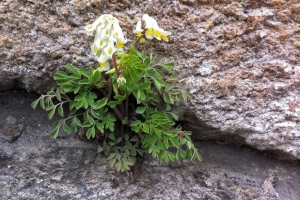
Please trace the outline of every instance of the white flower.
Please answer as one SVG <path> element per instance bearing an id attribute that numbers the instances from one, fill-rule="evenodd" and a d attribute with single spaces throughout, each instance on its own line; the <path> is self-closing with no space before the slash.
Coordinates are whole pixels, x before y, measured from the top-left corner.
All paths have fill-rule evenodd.
<path id="1" fill-rule="evenodd" d="M 117 49 L 116 48 L 114 42 L 115 41 L 109 40 L 107 46 L 103 49 L 106 55 L 110 57 L 111 58 L 113 54 L 114 53 L 115 53 Z"/>
<path id="2" fill-rule="evenodd" d="M 169 41 L 168 36 L 171 35 L 171 32 L 167 31 L 163 31 L 161 34 L 161 39 L 167 42 Z"/>
<path id="3" fill-rule="evenodd" d="M 158 27 L 157 21 L 153 18 L 148 15 L 149 14 L 144 14 L 142 18 L 143 22 L 144 20 L 146 24 L 145 28 L 148 29 L 152 29 L 156 27 Z"/>
<path id="4" fill-rule="evenodd" d="M 119 25 L 118 21 L 113 24 L 112 37 L 113 35 L 112 39 L 112 41 L 113 39 L 116 44 L 115 45 L 116 51 L 123 51 L 123 49 L 124 45 L 127 41 L 124 36 L 122 30 Z"/>
<path id="5" fill-rule="evenodd" d="M 144 31 L 141 27 L 141 21 L 140 19 L 137 23 L 136 28 L 137 29 L 133 30 L 133 33 L 135 33 L 137 37 L 141 37 L 143 35 L 142 32 Z"/>
<path id="6" fill-rule="evenodd" d="M 142 18 L 143 21 L 145 21 L 145 27 L 147 30 L 145 31 L 145 35 L 147 39 L 151 39 L 150 40 L 154 38 L 154 30 L 152 29 L 157 29 L 159 28 L 157 23 L 155 19 L 151 17 L 147 14 L 144 14 Z"/>
<path id="7" fill-rule="evenodd" d="M 110 57 L 112 56 L 107 55 L 107 53 L 103 50 L 102 50 L 99 56 L 96 56 L 96 60 L 100 63 L 102 63 L 112 58 Z"/>
<path id="8" fill-rule="evenodd" d="M 106 71 L 110 69 L 109 62 L 107 61 L 103 61 L 105 62 L 100 63 L 99 67 L 95 70 L 97 70 L 101 72 L 104 71 Z"/>
<path id="9" fill-rule="evenodd" d="M 85 30 L 88 35 L 91 35 L 96 29 L 95 39 L 94 37 L 94 42 L 91 46 L 91 50 L 96 59 L 100 64 L 99 68 L 103 69 L 102 71 L 109 69 L 109 66 L 107 60 L 111 59 L 113 54 L 117 51 L 123 51 L 123 47 L 124 45 L 127 41 L 124 36 L 118 20 L 116 18 L 109 14 L 105 14 L 100 17 L 92 24 L 85 26 Z"/>
<path id="10" fill-rule="evenodd" d="M 88 35 L 92 35 L 94 31 L 101 22 L 103 23 L 102 20 L 103 22 L 104 15 L 100 16 L 93 24 L 89 24 L 84 27 L 86 32 Z"/>
<path id="11" fill-rule="evenodd" d="M 171 35 L 171 33 L 159 27 L 157 21 L 153 18 L 148 15 L 149 14 L 144 14 L 142 18 L 143 21 L 145 21 L 145 27 L 147 30 L 146 29 L 145 34 L 146 38 L 152 40 L 150 39 L 156 38 L 157 40 L 161 40 L 161 39 L 165 41 L 169 41 L 168 38 L 169 35 Z"/>

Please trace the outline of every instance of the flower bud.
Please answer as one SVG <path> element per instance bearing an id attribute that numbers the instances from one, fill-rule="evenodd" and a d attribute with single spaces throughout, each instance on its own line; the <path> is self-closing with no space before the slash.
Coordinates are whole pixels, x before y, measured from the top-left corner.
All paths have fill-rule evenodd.
<path id="1" fill-rule="evenodd" d="M 122 86 L 126 83 L 126 79 L 121 75 L 120 74 L 117 80 L 118 87 Z"/>

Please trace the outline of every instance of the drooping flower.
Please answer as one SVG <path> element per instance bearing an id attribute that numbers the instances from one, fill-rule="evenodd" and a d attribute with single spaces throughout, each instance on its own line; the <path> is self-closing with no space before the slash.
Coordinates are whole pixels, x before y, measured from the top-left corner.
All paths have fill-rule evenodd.
<path id="1" fill-rule="evenodd" d="M 171 32 L 167 31 L 163 31 L 161 34 L 161 39 L 167 42 L 169 41 L 169 40 L 168 36 L 171 35 Z"/>
<path id="2" fill-rule="evenodd" d="M 110 68 L 108 61 L 105 61 L 101 63 L 100 63 L 99 67 L 95 70 L 101 71 L 100 72 L 109 70 Z"/>
<path id="3" fill-rule="evenodd" d="M 123 51 L 124 45 L 127 41 L 124 36 L 118 20 L 110 14 L 105 14 L 101 16 L 92 24 L 85 26 L 85 30 L 88 35 L 92 35 L 96 29 L 95 39 L 94 37 L 94 42 L 91 46 L 91 50 L 96 59 L 100 64 L 99 70 L 100 68 L 102 72 L 109 69 L 109 65 L 107 61 L 112 58 L 112 55 L 117 51 Z"/>
<path id="4" fill-rule="evenodd" d="M 143 35 L 142 32 L 144 31 L 141 27 L 141 21 L 140 19 L 137 23 L 136 28 L 137 29 L 133 30 L 133 33 L 135 33 L 137 37 L 141 37 Z"/>
<path id="5" fill-rule="evenodd" d="M 89 24 L 84 27 L 87 35 L 93 35 L 93 34 L 94 31 L 102 21 L 103 24 L 102 20 L 103 22 L 104 15 L 101 15 L 93 24 Z"/>
<path id="6" fill-rule="evenodd" d="M 142 18 L 143 21 L 145 21 L 145 27 L 147 30 L 146 29 L 145 34 L 146 38 L 152 40 L 150 39 L 157 38 L 155 39 L 160 40 L 169 41 L 168 36 L 171 35 L 171 32 L 166 31 L 158 26 L 158 24 L 156 20 L 148 15 L 149 14 L 144 14 Z"/>

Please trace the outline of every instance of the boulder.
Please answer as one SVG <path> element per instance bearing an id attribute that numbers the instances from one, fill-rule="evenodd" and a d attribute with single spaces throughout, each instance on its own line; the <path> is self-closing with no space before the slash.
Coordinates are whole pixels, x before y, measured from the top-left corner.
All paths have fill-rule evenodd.
<path id="1" fill-rule="evenodd" d="M 154 41 L 143 47 L 146 52 L 153 52 L 163 58 L 176 63 L 175 70 L 182 84 L 186 86 L 194 96 L 192 100 L 181 107 L 181 120 L 186 121 L 186 129 L 203 130 L 193 135 L 197 139 L 218 139 L 241 142 L 261 150 L 273 151 L 282 159 L 300 159 L 299 97 L 300 59 L 300 38 L 300 5 L 297 0 L 286 1 L 282 0 L 265 0 L 259 1 L 245 0 L 182 0 L 178 1 L 146 0 L 96 1 L 84 0 L 65 1 L 51 0 L 39 1 L 5 0 L 0 3 L 0 76 L 0 90 L 19 88 L 40 93 L 44 93 L 56 85 L 51 76 L 55 71 L 63 69 L 64 64 L 71 63 L 79 67 L 96 67 L 98 63 L 93 60 L 90 49 L 93 38 L 84 34 L 83 27 L 92 22 L 102 14 L 109 13 L 118 18 L 126 36 L 131 42 L 134 38 L 132 32 L 136 22 L 145 12 L 157 19 L 161 27 L 172 32 L 169 43 Z"/>
<path id="2" fill-rule="evenodd" d="M 90 200 L 101 199 L 109 200 L 130 199 L 134 200 L 147 199 L 206 199 L 220 200 L 243 199 L 266 199 L 270 200 L 287 199 L 299 199 L 300 193 L 300 162 L 275 160 L 254 149 L 245 146 L 239 147 L 232 145 L 220 145 L 213 142 L 194 142 L 204 158 L 203 162 L 192 162 L 185 160 L 172 163 L 159 163 L 149 155 L 145 156 L 145 161 L 140 161 L 129 172 L 121 173 L 110 167 L 104 155 L 97 153 L 97 145 L 90 142 L 79 140 L 75 134 L 60 133 L 57 139 L 50 138 L 49 134 L 53 128 L 53 121 L 60 117 L 56 115 L 52 121 L 47 120 L 47 113 L 40 108 L 33 110 L 30 105 L 39 95 L 23 92 L 0 91 L 0 98 L 1 111 L 0 116 L 0 126 L 8 127 L 13 126 L 23 128 L 17 139 L 12 141 L 6 134 L 9 130 L 0 132 L 0 200 L 21 199 L 39 199 L 43 200 L 70 199 Z"/>

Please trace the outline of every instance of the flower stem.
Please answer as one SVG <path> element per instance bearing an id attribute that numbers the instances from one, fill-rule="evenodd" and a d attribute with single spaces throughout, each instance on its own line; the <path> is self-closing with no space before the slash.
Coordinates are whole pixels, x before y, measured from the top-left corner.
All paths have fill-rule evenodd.
<path id="1" fill-rule="evenodd" d="M 116 59 L 116 57 L 114 53 L 112 56 L 113 62 L 117 75 L 120 76 L 121 74 L 117 66 Z"/>

